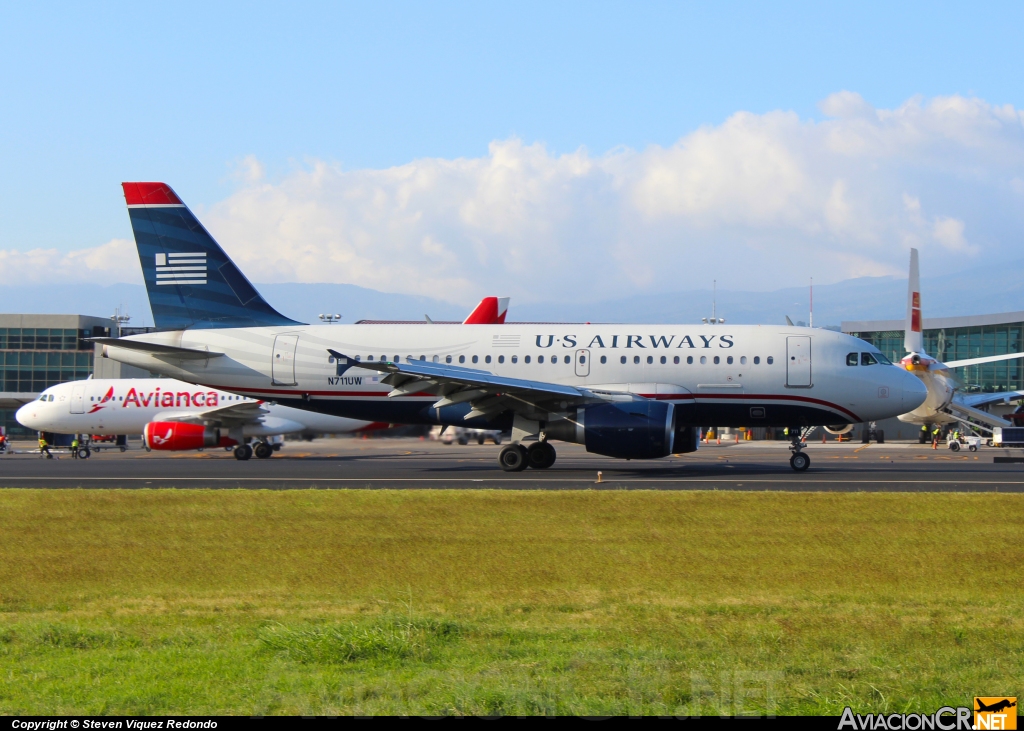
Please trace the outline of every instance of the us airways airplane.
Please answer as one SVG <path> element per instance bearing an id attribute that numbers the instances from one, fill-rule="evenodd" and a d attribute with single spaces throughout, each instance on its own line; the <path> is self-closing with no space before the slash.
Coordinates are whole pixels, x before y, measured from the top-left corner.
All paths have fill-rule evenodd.
<path id="1" fill-rule="evenodd" d="M 266 437 L 295 433 L 346 433 L 369 427 L 369 422 L 270 404 L 228 392 L 202 387 L 172 379 L 93 379 L 64 383 L 46 389 L 38 399 L 20 407 L 15 418 L 29 429 L 68 434 L 93 433 L 143 434 L 146 446 L 153 450 L 173 451 L 235 446 L 234 453 L 236 459 L 269 458 L 274 452 Z M 255 438 L 255 447 L 245 442 Z"/>
<path id="2" fill-rule="evenodd" d="M 901 421 L 921 425 L 949 424 L 964 421 L 974 422 L 989 432 L 994 427 L 1010 427 L 1012 423 L 980 409 L 979 407 L 1016 397 L 1024 396 L 1024 391 L 972 394 L 964 393 L 953 369 L 962 367 L 1013 359 L 1024 358 L 1024 353 L 1014 353 L 943 362 L 927 354 L 924 348 L 918 249 L 911 249 L 910 267 L 904 348 L 909 352 L 900 362 L 901 366 L 918 376 L 927 387 L 928 393 L 926 400 L 917 408 L 898 417 Z"/>
<path id="3" fill-rule="evenodd" d="M 123 187 L 158 332 L 116 339 L 100 338 L 105 356 L 190 382 L 321 413 L 392 423 L 453 425 L 512 430 L 512 442 L 498 453 L 504 471 L 551 467 L 555 460 L 554 439 L 582 443 L 589 452 L 625 459 L 654 458 L 696 450 L 701 426 L 792 426 L 791 467 L 801 472 L 811 464 L 800 440 L 799 427 L 845 424 L 885 418 L 917 408 L 927 396 L 924 384 L 905 369 L 894 367 L 876 348 L 843 333 L 797 327 L 650 325 L 359 325 L 310 326 L 288 319 L 268 305 L 169 186 L 162 183 L 123 183 Z M 847 366 L 854 352 L 863 366 Z"/>

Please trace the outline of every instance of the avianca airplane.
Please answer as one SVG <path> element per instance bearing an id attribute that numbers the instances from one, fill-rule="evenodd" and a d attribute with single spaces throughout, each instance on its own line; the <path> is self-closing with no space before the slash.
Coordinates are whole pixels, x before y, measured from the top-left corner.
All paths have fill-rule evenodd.
<path id="1" fill-rule="evenodd" d="M 479 325 L 305 325 L 278 314 L 259 294 L 169 186 L 162 183 L 124 183 L 124 190 L 155 322 L 163 331 L 117 339 L 101 338 L 106 356 L 186 381 L 325 414 L 392 423 L 453 425 L 512 430 L 512 443 L 501 450 L 498 461 L 505 471 L 550 467 L 555 461 L 554 440 L 583 443 L 590 452 L 625 459 L 656 458 L 697 449 L 701 425 L 792 427 L 791 466 L 801 472 L 811 464 L 801 445 L 797 427 L 846 424 L 881 419 L 916 409 L 928 395 L 924 384 L 906 369 L 895 367 L 874 347 L 843 333 L 798 327 L 712 325 L 561 325 L 527 324 Z M 846 365 L 853 353 L 871 355 L 855 370 Z"/>
<path id="2" fill-rule="evenodd" d="M 898 417 L 901 421 L 922 425 L 948 424 L 963 421 L 972 421 L 989 431 L 994 427 L 1011 427 L 1012 423 L 982 410 L 978 407 L 1012 398 L 1024 396 L 1024 391 L 974 394 L 967 394 L 960 391 L 961 384 L 953 372 L 955 368 L 1013 359 L 1024 358 L 1024 353 L 1013 353 L 952 361 L 944 363 L 926 353 L 924 348 L 918 249 L 911 249 L 910 270 L 904 347 L 909 352 L 899 363 L 920 378 L 927 388 L 927 398 L 919 407 Z"/>
<path id="3" fill-rule="evenodd" d="M 38 399 L 21 407 L 16 414 L 18 422 L 30 429 L 68 434 L 92 433 L 142 434 L 149 449 L 173 451 L 235 446 L 236 459 L 247 460 L 254 454 L 259 458 L 269 458 L 274 451 L 267 437 L 292 433 L 346 433 L 369 427 L 369 422 L 271 404 L 220 390 L 201 387 L 175 379 L 93 379 L 64 383 L 46 389 Z M 255 447 L 246 442 L 255 439 Z"/>

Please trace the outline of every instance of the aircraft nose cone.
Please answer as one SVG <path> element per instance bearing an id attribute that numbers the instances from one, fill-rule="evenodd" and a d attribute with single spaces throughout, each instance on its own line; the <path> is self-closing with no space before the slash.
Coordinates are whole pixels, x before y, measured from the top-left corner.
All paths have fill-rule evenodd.
<path id="1" fill-rule="evenodd" d="M 924 403 L 928 395 L 928 391 L 926 386 L 923 381 L 911 372 L 904 371 L 900 371 L 902 386 L 902 390 L 903 406 L 907 412 L 915 410 Z"/>
<path id="2" fill-rule="evenodd" d="M 39 424 L 35 411 L 37 410 L 34 401 L 18 409 L 15 415 L 16 420 L 25 427 L 38 430 L 42 428 Z"/>

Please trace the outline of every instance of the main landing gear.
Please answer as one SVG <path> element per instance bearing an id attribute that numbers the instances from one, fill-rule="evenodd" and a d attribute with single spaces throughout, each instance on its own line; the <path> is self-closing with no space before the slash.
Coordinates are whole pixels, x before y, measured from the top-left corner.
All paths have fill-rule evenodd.
<path id="1" fill-rule="evenodd" d="M 271 457 L 275 451 L 274 446 L 264 441 L 259 441 L 253 446 L 246 444 L 239 445 L 233 449 L 234 456 L 237 460 L 244 461 L 249 459 L 254 456 L 260 459 L 266 459 Z"/>
<path id="2" fill-rule="evenodd" d="M 800 472 L 806 471 L 810 465 L 810 459 L 808 455 L 803 452 L 805 446 L 802 440 L 802 430 L 798 428 L 790 428 L 791 440 L 790 451 L 793 453 L 790 459 L 791 468 L 795 471 Z"/>
<path id="3" fill-rule="evenodd" d="M 498 459 L 501 468 L 507 472 L 517 472 L 522 471 L 529 467 L 536 469 L 547 469 L 555 463 L 556 457 L 556 452 L 553 446 L 546 441 L 532 443 L 528 449 L 520 444 L 510 444 L 506 446 L 499 452 Z"/>

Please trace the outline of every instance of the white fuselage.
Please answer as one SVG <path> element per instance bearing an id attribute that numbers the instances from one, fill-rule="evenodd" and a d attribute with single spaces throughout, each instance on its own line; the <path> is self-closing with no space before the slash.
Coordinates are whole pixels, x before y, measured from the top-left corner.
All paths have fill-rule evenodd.
<path id="1" fill-rule="evenodd" d="M 467 425 L 458 411 L 430 409 L 438 396 L 424 393 L 389 397 L 380 373 L 357 367 L 340 367 L 327 349 L 364 360 L 425 360 L 487 371 L 499 376 L 592 389 L 600 387 L 695 405 L 696 418 L 707 426 L 751 425 L 843 424 L 881 419 L 914 410 L 927 396 L 920 379 L 892 365 L 846 366 L 847 354 L 878 349 L 849 335 L 821 329 L 769 326 L 514 324 L 497 325 L 347 325 L 198 329 L 131 336 L 133 340 L 213 353 L 209 359 L 181 359 L 106 345 L 107 357 L 206 386 L 288 403 L 300 408 L 373 421 Z"/>
<path id="2" fill-rule="evenodd" d="M 20 408 L 15 416 L 20 423 L 33 430 L 70 434 L 142 434 L 146 424 L 156 421 L 180 420 L 232 405 L 257 404 L 258 400 L 225 391 L 167 378 L 145 379 L 92 379 L 64 383 L 46 389 L 40 397 Z M 368 422 L 305 411 L 271 403 L 262 405 L 269 412 L 258 419 L 253 419 L 242 427 L 244 437 L 257 437 L 296 433 L 345 433 L 364 427 Z"/>

